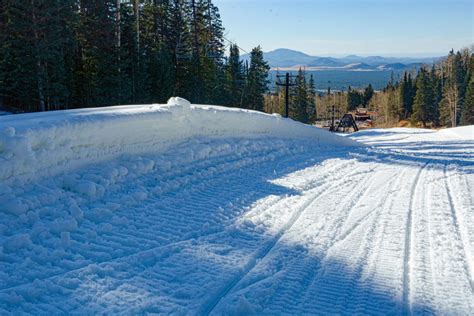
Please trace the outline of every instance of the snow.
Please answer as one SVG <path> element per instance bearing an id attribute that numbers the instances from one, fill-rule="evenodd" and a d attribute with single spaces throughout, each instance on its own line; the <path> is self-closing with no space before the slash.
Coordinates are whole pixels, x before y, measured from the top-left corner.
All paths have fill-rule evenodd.
<path id="1" fill-rule="evenodd" d="M 334 142 L 335 136 L 308 126 L 303 126 L 291 120 L 284 120 L 278 115 L 270 115 L 246 110 L 209 106 L 192 105 L 186 100 L 179 98 L 171 98 L 167 105 L 124 106 L 99 109 L 86 109 L 28 114 L 0 117 L 0 181 L 23 178 L 29 180 L 42 176 L 49 176 L 93 162 L 104 161 L 123 154 L 138 154 L 161 151 L 187 139 L 199 137 L 230 137 L 237 135 L 244 137 L 262 137 L 266 136 L 290 138 L 294 137 L 315 138 L 324 143 Z M 83 183 L 78 190 L 85 190 L 85 194 L 93 193 L 94 188 Z M 349 140 L 339 139 L 338 143 L 351 144 Z"/>
<path id="2" fill-rule="evenodd" d="M 474 310 L 474 218 L 473 214 L 474 154 L 474 126 L 437 131 L 408 129 L 369 130 L 342 137 L 279 117 L 250 111 L 202 105 L 192 105 L 182 99 L 172 99 L 165 105 L 132 106 L 17 115 L 0 118 L 0 290 L 0 313 L 11 314 L 222 314 L 400 314 L 409 313 L 472 314 Z"/>

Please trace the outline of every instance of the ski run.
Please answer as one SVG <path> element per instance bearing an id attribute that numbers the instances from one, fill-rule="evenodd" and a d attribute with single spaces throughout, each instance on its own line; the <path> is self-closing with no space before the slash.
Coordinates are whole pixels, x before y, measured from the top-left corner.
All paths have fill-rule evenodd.
<path id="1" fill-rule="evenodd" d="M 203 315 L 294 314 L 429 314 L 466 315 L 474 313 L 474 130 L 473 126 L 437 131 L 414 129 L 376 129 L 340 136 L 273 115 L 243 110 L 191 104 L 175 97 L 166 105 L 129 106 L 5 116 L 0 117 L 0 314 L 148 314 Z"/>

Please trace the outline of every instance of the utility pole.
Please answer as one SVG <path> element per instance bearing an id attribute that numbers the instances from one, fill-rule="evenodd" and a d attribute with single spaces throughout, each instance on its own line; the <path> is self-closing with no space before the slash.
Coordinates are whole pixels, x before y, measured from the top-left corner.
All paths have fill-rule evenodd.
<path id="1" fill-rule="evenodd" d="M 333 132 L 335 131 L 335 106 L 334 102 L 332 106 L 331 117 L 331 122 L 330 131 Z M 330 85 L 331 81 L 328 81 L 328 90 L 327 92 L 328 96 L 328 100 L 331 100 L 331 90 Z"/>
<path id="2" fill-rule="evenodd" d="M 330 131 L 333 132 L 335 131 L 335 106 L 333 103 L 332 108 L 332 117 Z"/>
<path id="3" fill-rule="evenodd" d="M 285 78 L 285 83 L 281 83 L 277 80 L 276 85 L 285 87 L 285 117 L 288 118 L 289 116 L 289 88 L 290 86 L 294 86 L 297 84 L 294 84 L 290 83 L 290 78 L 292 78 L 297 77 L 289 74 L 289 73 L 286 73 Z M 277 79 L 280 80 L 278 79 L 283 76 L 279 75 L 276 75 Z"/>

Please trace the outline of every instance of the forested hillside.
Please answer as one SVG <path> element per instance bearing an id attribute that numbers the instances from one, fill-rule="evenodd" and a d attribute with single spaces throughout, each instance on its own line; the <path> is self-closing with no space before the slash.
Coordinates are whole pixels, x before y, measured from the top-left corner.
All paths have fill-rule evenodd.
<path id="1" fill-rule="evenodd" d="M 457 52 L 451 51 L 447 58 L 429 67 L 422 68 L 414 77 L 407 72 L 403 79 L 398 82 L 391 83 L 371 101 L 370 106 L 380 112 L 385 122 L 390 123 L 397 122 L 401 120 L 410 120 L 413 125 L 430 126 L 436 127 L 441 126 L 454 127 L 460 125 L 469 125 L 474 124 L 474 56 L 472 50 L 466 49 Z"/>
<path id="2" fill-rule="evenodd" d="M 309 75 L 301 68 L 298 75 L 293 78 L 290 93 L 290 117 L 305 123 L 328 119 L 332 112 L 332 106 L 335 106 L 336 119 L 340 117 L 345 113 L 353 111 L 360 107 L 370 109 L 376 113 L 376 125 L 389 127 L 399 125 L 401 121 L 408 122 L 413 126 L 432 127 L 454 127 L 460 125 L 474 125 L 474 57 L 472 49 L 465 49 L 457 52 L 451 51 L 446 58 L 430 66 L 426 65 L 417 72 L 405 72 L 401 80 L 392 79 L 386 87 L 380 91 L 375 91 L 370 83 L 364 90 L 353 89 L 349 86 L 347 91 L 329 91 L 329 93 L 316 93 L 313 74 Z M 276 91 L 266 96 L 266 111 L 284 113 L 284 107 L 285 91 L 276 87 Z"/>
<path id="3" fill-rule="evenodd" d="M 15 111 L 40 111 L 84 107 L 163 102 L 173 95 L 179 95 L 195 103 L 209 103 L 263 110 L 263 93 L 266 86 L 266 75 L 268 70 L 259 47 L 252 50 L 250 63 L 243 64 L 239 59 L 239 49 L 237 45 L 226 40 L 218 8 L 209 0 L 116 0 L 10 1 L 0 2 L 0 106 Z M 230 50 L 229 59 L 225 58 L 225 50 Z"/>

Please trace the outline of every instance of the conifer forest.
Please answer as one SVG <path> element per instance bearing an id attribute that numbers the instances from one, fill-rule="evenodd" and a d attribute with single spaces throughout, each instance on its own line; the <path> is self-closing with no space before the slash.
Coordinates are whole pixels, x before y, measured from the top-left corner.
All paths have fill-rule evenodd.
<path id="1" fill-rule="evenodd" d="M 240 55 L 247 52 L 226 37 L 219 9 L 209 0 L 113 0 L 15 1 L 7 0 L 0 3 L 0 107 L 13 112 L 27 112 L 131 104 L 163 103 L 173 96 L 181 96 L 194 103 L 213 104 L 284 114 L 284 90 L 278 87 L 270 89 L 269 66 L 265 60 L 261 46 L 253 48 L 245 63 Z M 413 126 L 432 127 L 465 125 L 474 124 L 474 60 L 472 47 L 456 52 L 452 51 L 438 62 L 404 74 L 400 80 L 392 79 L 382 91 L 374 91 L 371 85 L 326 93 L 317 93 L 314 78 L 301 69 L 293 78 L 289 116 L 297 121 L 312 123 L 327 116 L 334 104 L 339 115 L 362 106 L 378 112 L 377 125 L 382 126 L 395 126 L 401 121 L 407 121 Z"/>
<path id="2" fill-rule="evenodd" d="M 7 1 L 0 2 L 0 105 L 13 111 L 26 112 L 129 104 L 162 103 L 172 96 L 179 95 L 195 103 L 216 104 L 263 110 L 263 94 L 266 89 L 268 67 L 263 60 L 261 48 L 257 47 L 251 51 L 251 62 L 245 64 L 239 59 L 239 47 L 225 38 L 219 10 L 210 0 L 130 0 Z"/>

